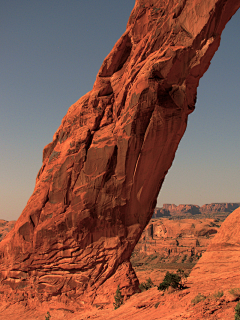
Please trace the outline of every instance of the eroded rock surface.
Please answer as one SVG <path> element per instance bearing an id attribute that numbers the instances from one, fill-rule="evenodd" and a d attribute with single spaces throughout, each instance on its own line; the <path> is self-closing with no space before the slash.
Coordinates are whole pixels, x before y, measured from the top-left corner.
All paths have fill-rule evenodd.
<path id="1" fill-rule="evenodd" d="M 181 0 L 137 0 L 128 22 L 126 31 L 103 62 L 92 90 L 70 107 L 51 143 L 43 149 L 43 164 L 37 176 L 34 192 L 13 229 L 0 244 L 0 285 L 1 301 L 8 303 L 27 302 L 29 307 L 46 302 L 54 308 L 61 306 L 75 308 L 80 308 L 95 301 L 106 303 L 112 302 L 118 283 L 124 295 L 129 296 L 138 289 L 138 281 L 129 261 L 132 252 L 144 229 L 151 217 L 156 204 L 156 199 L 165 176 L 172 163 L 179 142 L 186 128 L 188 115 L 194 110 L 197 87 L 200 79 L 209 66 L 210 61 L 219 45 L 221 33 L 225 25 L 240 5 L 240 0 Z"/>

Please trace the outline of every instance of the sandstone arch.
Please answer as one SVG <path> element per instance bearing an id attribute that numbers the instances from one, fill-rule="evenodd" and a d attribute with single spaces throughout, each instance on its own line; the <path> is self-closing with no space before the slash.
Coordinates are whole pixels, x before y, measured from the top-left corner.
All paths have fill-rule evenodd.
<path id="1" fill-rule="evenodd" d="M 221 33 L 225 25 L 240 6 L 240 0 L 181 1 L 171 0 L 137 0 L 128 22 L 126 31 L 103 62 L 92 90 L 70 107 L 52 141 L 43 151 L 43 164 L 38 174 L 34 191 L 14 228 L 0 244 L 1 269 L 1 280 L 0 291 L 3 299 L 14 301 L 28 300 L 29 305 L 46 301 L 53 304 L 72 304 L 75 300 L 75 308 L 81 307 L 85 303 L 95 303 L 99 297 L 107 302 L 111 301 L 112 295 L 121 279 L 122 292 L 126 295 L 130 295 L 138 288 L 138 282 L 129 260 L 131 253 L 143 230 L 151 217 L 161 185 L 174 157 L 177 147 L 186 127 L 188 115 L 194 110 L 198 82 L 208 67 L 211 59 L 219 45 Z"/>

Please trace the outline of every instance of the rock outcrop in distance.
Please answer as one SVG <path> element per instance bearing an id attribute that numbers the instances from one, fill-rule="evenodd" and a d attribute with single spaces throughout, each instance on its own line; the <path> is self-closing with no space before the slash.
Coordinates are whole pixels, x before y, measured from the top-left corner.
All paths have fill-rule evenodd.
<path id="1" fill-rule="evenodd" d="M 206 250 L 211 240 L 218 232 L 222 222 L 214 219 L 190 219 L 172 220 L 165 218 L 161 218 L 159 219 L 151 219 L 149 223 L 144 230 L 139 241 L 134 250 L 133 255 L 152 255 L 155 261 L 171 263 L 196 263 Z"/>
<path id="2" fill-rule="evenodd" d="M 232 212 L 239 207 L 240 207 L 240 203 L 213 203 L 209 204 L 206 204 L 201 207 L 200 210 L 201 213 L 212 213 L 223 212 L 230 213 Z"/>
<path id="3" fill-rule="evenodd" d="M 226 24 L 240 6 L 240 0 L 167 0 L 137 0 L 128 22 L 126 30 L 102 64 L 92 90 L 71 106 L 50 143 L 43 149 L 43 163 L 37 177 L 34 191 L 20 217 L 13 228 L 0 244 L 0 300 L 10 304 L 25 300 L 30 307 L 46 301 L 51 308 L 61 307 L 81 308 L 91 303 L 111 303 L 118 283 L 125 297 L 138 290 L 138 281 L 130 263 L 130 256 L 145 227 L 152 216 L 158 194 L 164 179 L 173 161 L 179 142 L 185 131 L 189 114 L 194 110 L 199 80 L 208 68 L 211 60 L 220 43 L 221 34 Z"/>
<path id="4" fill-rule="evenodd" d="M 240 203 L 213 203 L 209 204 L 206 204 L 202 206 L 201 207 L 197 205 L 187 204 L 181 204 L 177 206 L 174 204 L 163 204 L 163 207 L 154 209 L 153 218 L 161 217 L 166 216 L 180 216 L 185 214 L 188 213 L 192 215 L 201 214 L 207 214 L 212 213 L 210 214 L 219 213 L 230 213 L 232 212 L 240 206 Z"/>
<path id="5" fill-rule="evenodd" d="M 3 239 L 14 226 L 16 222 L 17 221 L 12 221 L 0 220 L 0 242 Z"/>

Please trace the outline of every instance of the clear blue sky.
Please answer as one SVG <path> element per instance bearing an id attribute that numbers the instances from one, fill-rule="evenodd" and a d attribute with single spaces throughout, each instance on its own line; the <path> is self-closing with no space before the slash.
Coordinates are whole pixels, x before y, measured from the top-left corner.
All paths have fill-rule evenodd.
<path id="1" fill-rule="evenodd" d="M 18 218 L 32 193 L 34 188 L 36 175 L 41 166 L 42 152 L 45 145 L 52 141 L 52 137 L 71 104 L 92 89 L 97 73 L 105 57 L 125 30 L 129 15 L 134 5 L 134 0 L 113 1 L 109 0 L 68 0 L 0 0 L 0 108 L 1 112 L 0 121 L 0 219 L 12 220 Z M 240 151 L 239 145 L 240 137 L 239 123 L 240 115 L 240 65 L 239 61 L 240 51 L 240 12 L 238 12 L 229 23 L 223 35 L 221 45 L 213 60 L 209 70 L 200 82 L 196 110 L 190 115 L 187 131 L 178 149 L 174 163 L 167 176 L 160 194 L 158 205 L 165 203 L 191 203 L 200 205 L 212 202 L 240 202 L 240 171 L 239 167 Z"/>

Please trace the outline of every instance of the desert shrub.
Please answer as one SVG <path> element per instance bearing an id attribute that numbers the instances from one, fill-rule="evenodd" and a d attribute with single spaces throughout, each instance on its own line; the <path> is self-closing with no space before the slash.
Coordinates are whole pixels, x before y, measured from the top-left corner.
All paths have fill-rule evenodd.
<path id="1" fill-rule="evenodd" d="M 235 316 L 234 320 L 240 320 L 240 304 L 239 301 L 235 308 Z"/>
<path id="2" fill-rule="evenodd" d="M 124 298 L 121 293 L 119 285 L 118 285 L 114 298 L 115 299 L 115 303 L 113 303 L 114 308 L 116 309 L 120 307 L 123 303 L 123 300 Z"/>
<path id="3" fill-rule="evenodd" d="M 233 288 L 229 290 L 229 293 L 233 295 L 234 297 L 239 298 L 240 298 L 240 288 Z"/>
<path id="4" fill-rule="evenodd" d="M 174 273 L 171 273 L 167 271 L 167 272 L 162 283 L 158 286 L 158 290 L 165 290 L 169 288 L 170 286 L 175 289 L 179 287 L 180 285 L 181 277 L 178 275 Z"/>
<path id="5" fill-rule="evenodd" d="M 142 292 L 147 290 L 153 287 L 154 285 L 150 277 L 149 277 L 146 282 L 144 282 L 140 283 L 139 288 Z"/>
<path id="6" fill-rule="evenodd" d="M 212 299 L 217 299 L 221 298 L 224 294 L 224 292 L 220 290 L 221 291 L 216 291 L 209 297 Z"/>
<path id="7" fill-rule="evenodd" d="M 167 272 L 162 283 L 158 286 L 158 290 L 165 290 L 171 287 L 175 289 L 181 289 L 185 288 L 185 284 L 187 276 L 188 276 L 182 269 L 178 269 L 176 274 L 174 273 Z"/>
<path id="8" fill-rule="evenodd" d="M 47 312 L 47 316 L 45 316 L 45 320 L 50 320 L 51 316 L 49 312 Z"/>
<path id="9" fill-rule="evenodd" d="M 156 308 L 159 306 L 160 302 L 158 302 L 153 306 Z"/>
<path id="10" fill-rule="evenodd" d="M 200 293 L 193 299 L 192 299 L 191 303 L 194 305 L 206 299 L 206 296 L 205 296 Z"/>

